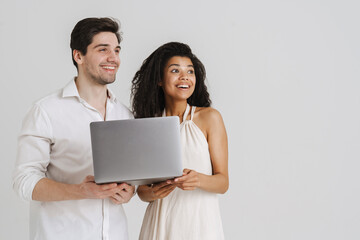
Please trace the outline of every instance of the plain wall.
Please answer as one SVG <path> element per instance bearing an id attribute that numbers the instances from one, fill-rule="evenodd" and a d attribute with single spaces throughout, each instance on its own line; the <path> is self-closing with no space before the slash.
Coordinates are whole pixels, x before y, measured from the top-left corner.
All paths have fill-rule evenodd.
<path id="1" fill-rule="evenodd" d="M 121 65 L 116 82 L 109 87 L 129 107 L 130 81 L 144 59 L 161 44 L 171 41 L 179 41 L 189 44 L 207 68 L 209 87 L 214 107 L 222 113 L 228 133 L 230 186 L 228 193 L 220 196 L 220 205 L 226 239 L 267 240 L 319 240 L 360 239 L 360 173 L 360 60 L 359 1 L 312 0 L 274 1 L 260 0 L 177 1 L 165 0 L 101 1 L 79 0 L 74 1 L 22 0 L 0 0 L 0 9 L 1 149 L 0 187 L 1 191 L 0 239 L 28 239 L 28 203 L 22 202 L 12 190 L 11 176 L 16 156 L 17 137 L 23 117 L 34 101 L 64 86 L 77 72 L 72 64 L 69 43 L 71 30 L 81 18 L 111 16 L 121 20 L 123 35 Z M 137 239 L 146 205 L 136 196 L 125 206 L 129 222 L 130 239 Z"/>

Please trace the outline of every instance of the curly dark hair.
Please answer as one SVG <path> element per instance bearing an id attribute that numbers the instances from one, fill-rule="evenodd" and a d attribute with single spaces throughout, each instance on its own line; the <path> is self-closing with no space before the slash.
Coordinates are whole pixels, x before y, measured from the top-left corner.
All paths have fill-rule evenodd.
<path id="1" fill-rule="evenodd" d="M 193 94 L 187 100 L 188 104 L 192 106 L 207 107 L 211 105 L 210 97 L 205 83 L 206 75 L 205 67 L 197 57 L 192 52 L 189 46 L 185 44 L 177 42 L 170 42 L 161 46 L 157 49 L 146 59 L 144 61 L 140 69 L 136 73 L 132 81 L 131 95 L 132 103 L 132 110 L 135 118 L 140 118 L 160 116 L 165 108 L 165 99 L 162 87 L 157 84 L 162 81 L 165 66 L 170 58 L 175 56 L 184 57 L 188 57 L 192 62 L 195 70 L 196 82 L 195 88 Z"/>
<path id="2" fill-rule="evenodd" d="M 115 34 L 117 38 L 119 45 L 122 39 L 120 31 L 119 33 L 120 26 L 119 22 L 115 19 L 104 17 L 106 18 L 87 18 L 83 19 L 76 24 L 71 34 L 71 38 L 70 43 L 71 51 L 75 50 L 79 50 L 85 56 L 87 52 L 87 47 L 91 44 L 95 35 L 102 32 L 111 32 Z M 77 64 L 72 55 L 72 60 L 74 65 L 78 68 Z"/>

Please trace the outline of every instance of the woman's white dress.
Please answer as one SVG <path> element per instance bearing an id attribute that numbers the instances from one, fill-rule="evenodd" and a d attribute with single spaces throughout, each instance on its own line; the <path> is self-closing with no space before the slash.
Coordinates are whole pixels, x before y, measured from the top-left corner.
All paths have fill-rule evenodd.
<path id="1" fill-rule="evenodd" d="M 175 188 L 175 190 L 166 197 L 149 203 L 143 221 L 139 239 L 142 240 L 202 240 L 219 240 L 224 239 L 217 194 L 198 189 L 191 191 L 185 191 L 179 188 Z M 207 141 L 203 133 L 200 129 L 192 120 L 196 107 L 190 107 L 188 104 L 180 128 L 183 158 L 183 167 L 194 170 L 200 173 L 212 175 L 212 166 Z M 186 120 L 189 113 L 191 108 L 191 114 L 190 120 Z"/>

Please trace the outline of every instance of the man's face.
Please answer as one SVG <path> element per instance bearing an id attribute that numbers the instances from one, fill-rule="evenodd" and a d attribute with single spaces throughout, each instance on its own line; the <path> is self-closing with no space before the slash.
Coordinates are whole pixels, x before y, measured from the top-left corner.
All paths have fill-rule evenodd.
<path id="1" fill-rule="evenodd" d="M 78 64 L 79 70 L 79 78 L 81 73 L 85 78 L 98 84 L 104 85 L 115 82 L 116 74 L 120 64 L 120 60 L 119 56 L 120 48 L 117 38 L 115 34 L 111 32 L 102 32 L 95 35 L 91 44 L 87 47 L 87 51 L 86 55 L 81 55 L 81 60 Z"/>

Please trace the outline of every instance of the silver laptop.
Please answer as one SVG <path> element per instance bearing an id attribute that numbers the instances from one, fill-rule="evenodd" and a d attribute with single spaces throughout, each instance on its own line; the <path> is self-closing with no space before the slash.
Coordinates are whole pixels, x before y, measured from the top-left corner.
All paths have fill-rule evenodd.
<path id="1" fill-rule="evenodd" d="M 135 119 L 119 120 L 95 122 L 90 123 L 91 138 L 93 159 L 95 182 L 99 184 L 116 182 L 118 183 L 125 182 L 132 185 L 141 185 L 159 182 L 182 175 L 183 168 L 182 167 L 179 118 L 175 116 L 169 117 L 162 117 Z"/>

